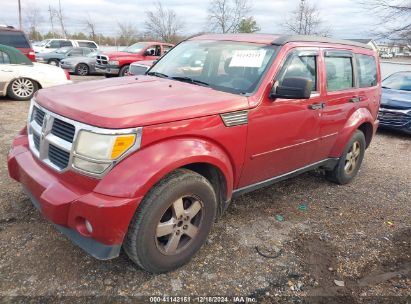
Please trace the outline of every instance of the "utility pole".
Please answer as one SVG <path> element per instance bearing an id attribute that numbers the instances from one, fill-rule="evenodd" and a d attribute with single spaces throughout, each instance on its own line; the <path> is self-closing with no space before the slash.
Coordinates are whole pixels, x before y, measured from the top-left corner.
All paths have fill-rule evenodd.
<path id="1" fill-rule="evenodd" d="M 51 25 L 53 38 L 55 38 L 54 26 L 53 19 L 53 12 L 51 7 L 49 4 L 49 8 L 48 10 L 49 12 Z"/>
<path id="2" fill-rule="evenodd" d="M 302 31 L 303 16 L 305 8 L 305 0 L 301 0 L 300 4 L 300 8 L 299 25 L 299 29 L 298 33 L 299 35 L 303 34 Z"/>
<path id="3" fill-rule="evenodd" d="M 19 16 L 19 29 L 22 30 L 22 22 L 21 7 L 21 0 L 18 0 L 18 4 Z"/>

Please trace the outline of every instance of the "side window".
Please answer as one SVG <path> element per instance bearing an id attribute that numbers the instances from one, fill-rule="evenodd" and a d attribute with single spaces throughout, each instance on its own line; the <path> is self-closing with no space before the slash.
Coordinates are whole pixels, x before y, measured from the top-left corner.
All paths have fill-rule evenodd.
<path id="1" fill-rule="evenodd" d="M 83 54 L 83 53 L 82 49 L 73 49 L 69 52 L 68 56 L 74 57 L 77 56 L 82 56 Z"/>
<path id="2" fill-rule="evenodd" d="M 161 49 L 160 45 L 153 45 L 149 47 L 146 51 L 149 55 L 147 56 L 161 56 Z"/>
<path id="3" fill-rule="evenodd" d="M 62 46 L 59 40 L 54 40 L 50 42 L 49 47 L 52 48 L 60 48 Z"/>
<path id="4" fill-rule="evenodd" d="M 347 57 L 342 56 L 340 57 L 336 55 L 328 56 L 326 54 L 325 61 L 326 73 L 327 91 L 329 92 L 349 89 L 354 87 L 353 76 L 353 72 L 352 57 L 347 56 Z"/>
<path id="5" fill-rule="evenodd" d="M 94 50 L 87 48 L 83 48 L 83 55 L 85 56 L 89 54 L 94 51 Z"/>
<path id="6" fill-rule="evenodd" d="M 359 87 L 362 88 L 368 87 L 372 87 L 377 85 L 377 68 L 376 64 L 375 59 L 373 56 L 361 55 L 356 55 L 357 70 L 359 83 Z"/>
<path id="7" fill-rule="evenodd" d="M 298 52 L 294 52 L 288 57 L 277 78 L 280 85 L 285 78 L 294 77 L 302 77 L 311 79 L 312 83 L 312 91 L 317 91 L 317 59 L 316 61 L 317 56 L 313 55 L 299 55 Z"/>
<path id="8" fill-rule="evenodd" d="M 67 47 L 65 46 L 71 47 L 72 45 L 71 41 L 63 40 L 61 42 L 60 40 L 61 47 Z"/>
<path id="9" fill-rule="evenodd" d="M 165 54 L 171 50 L 172 48 L 172 47 L 167 45 L 163 45 L 163 54 Z"/>
<path id="10" fill-rule="evenodd" d="M 0 51 L 0 64 L 10 64 L 10 58 L 7 53 Z"/>

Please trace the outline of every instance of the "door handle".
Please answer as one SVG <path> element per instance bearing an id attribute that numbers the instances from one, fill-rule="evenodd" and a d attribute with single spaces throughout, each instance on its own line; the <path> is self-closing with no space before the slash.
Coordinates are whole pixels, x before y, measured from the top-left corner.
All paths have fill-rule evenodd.
<path id="1" fill-rule="evenodd" d="M 316 110 L 323 109 L 325 107 L 325 103 L 316 103 L 308 105 L 308 108 L 311 110 Z"/>
<path id="2" fill-rule="evenodd" d="M 362 97 L 356 96 L 358 97 L 353 97 L 349 99 L 349 102 L 356 103 L 361 101 L 362 99 Z"/>

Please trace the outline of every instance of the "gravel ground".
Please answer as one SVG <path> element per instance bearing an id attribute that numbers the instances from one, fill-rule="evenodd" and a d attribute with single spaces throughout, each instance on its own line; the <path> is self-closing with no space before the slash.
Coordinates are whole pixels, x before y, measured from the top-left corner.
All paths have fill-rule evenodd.
<path id="1" fill-rule="evenodd" d="M 200 296 L 220 295 L 231 296 L 249 296 L 261 302 L 278 302 L 303 300 L 319 303 L 339 302 L 344 303 L 385 301 L 405 304 L 411 297 L 411 137 L 393 133 L 379 132 L 366 154 L 362 169 L 353 183 L 345 186 L 339 186 L 326 181 L 321 172 L 316 171 L 243 196 L 233 202 L 223 218 L 215 225 L 207 243 L 189 264 L 171 273 L 155 275 L 144 272 L 133 265 L 123 252 L 119 258 L 109 261 L 98 261 L 87 255 L 69 241 L 41 216 L 23 193 L 19 185 L 8 177 L 6 160 L 11 141 L 24 124 L 29 104 L 0 97 L 0 297 L 27 296 L 123 296 L 131 297 L 159 295 Z"/>

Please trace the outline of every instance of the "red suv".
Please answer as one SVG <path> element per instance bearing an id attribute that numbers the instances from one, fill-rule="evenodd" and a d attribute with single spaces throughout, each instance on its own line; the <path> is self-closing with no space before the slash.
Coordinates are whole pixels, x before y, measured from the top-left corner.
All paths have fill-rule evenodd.
<path id="1" fill-rule="evenodd" d="M 4 26 L 0 25 L 0 44 L 1 44 L 13 47 L 20 51 L 33 62 L 35 61 L 35 53 L 27 37 L 23 31 L 18 30 L 11 26 Z"/>
<path id="2" fill-rule="evenodd" d="M 369 46 L 354 42 L 302 36 L 285 36 L 250 34 L 233 35 L 208 35 L 196 37 L 181 43 L 158 61 L 144 76 L 109 79 L 40 90 L 32 101 L 28 123 L 14 142 L 7 160 L 10 176 L 21 183 L 33 202 L 49 220 L 78 245 L 97 259 L 117 258 L 122 247 L 134 263 L 151 272 L 169 271 L 186 263 L 202 246 L 216 218 L 220 217 L 232 199 L 242 194 L 316 168 L 324 169 L 328 179 L 340 184 L 349 183 L 359 171 L 365 152 L 378 126 L 377 116 L 381 95 L 380 72 L 377 54 Z"/>
<path id="3" fill-rule="evenodd" d="M 128 47 L 124 50 L 119 52 L 107 52 L 97 55 L 96 60 L 96 71 L 100 73 L 104 73 L 106 77 L 121 76 L 127 76 L 130 64 L 134 62 L 146 60 L 156 60 L 169 51 L 173 46 L 172 44 L 153 42 L 138 42 Z"/>

